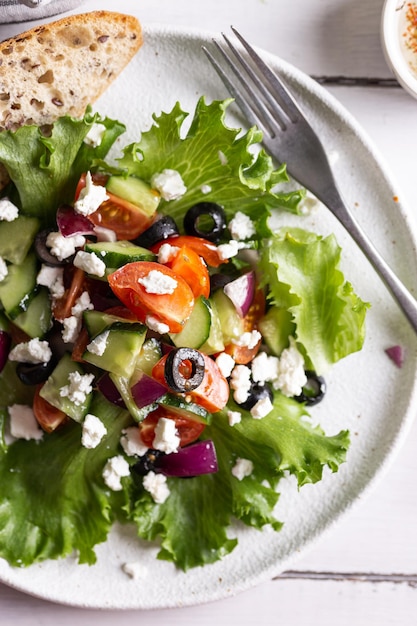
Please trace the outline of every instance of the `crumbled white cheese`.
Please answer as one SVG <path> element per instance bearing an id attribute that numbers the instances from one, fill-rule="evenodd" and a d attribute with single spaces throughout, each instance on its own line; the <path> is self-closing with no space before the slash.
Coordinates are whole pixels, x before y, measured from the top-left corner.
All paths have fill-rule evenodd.
<path id="1" fill-rule="evenodd" d="M 236 462 L 231 471 L 233 476 L 235 476 L 238 480 L 242 480 L 251 474 L 253 470 L 253 462 L 248 459 L 241 458 L 237 458 Z"/>
<path id="2" fill-rule="evenodd" d="M 38 339 L 37 337 L 28 341 L 17 344 L 9 353 L 9 360 L 14 361 L 35 364 L 44 363 L 48 363 L 52 356 L 52 352 L 47 341 Z"/>
<path id="3" fill-rule="evenodd" d="M 50 253 L 55 256 L 61 261 L 75 254 L 76 249 L 83 246 L 85 243 L 85 236 L 77 234 L 65 237 L 59 232 L 50 232 L 46 239 L 46 246 L 50 249 Z"/>
<path id="4" fill-rule="evenodd" d="M 73 262 L 74 266 L 82 270 L 91 275 L 102 277 L 105 275 L 106 267 L 105 263 L 93 252 L 91 253 L 84 251 L 78 251 L 75 257 Z"/>
<path id="5" fill-rule="evenodd" d="M 87 134 L 84 139 L 84 143 L 92 147 L 96 147 L 100 145 L 102 141 L 106 128 L 103 124 L 99 123 L 93 123 Z"/>
<path id="6" fill-rule="evenodd" d="M 69 372 L 68 381 L 68 385 L 62 386 L 59 392 L 61 397 L 66 397 L 77 406 L 83 405 L 89 393 L 93 392 L 91 383 L 94 379 L 94 374 L 81 374 L 77 371 Z"/>
<path id="7" fill-rule="evenodd" d="M 246 347 L 250 349 L 254 348 L 259 342 L 262 337 L 260 332 L 256 330 L 251 330 L 253 331 L 248 331 L 243 333 L 239 338 L 232 339 L 232 343 L 241 347 Z"/>
<path id="8" fill-rule="evenodd" d="M 305 197 L 301 201 L 298 206 L 298 211 L 303 215 L 311 215 L 317 212 L 318 209 L 322 203 L 312 194 L 307 190 Z"/>
<path id="9" fill-rule="evenodd" d="M 212 190 L 212 188 L 211 186 L 207 184 L 202 184 L 200 188 L 201 192 L 205 195 L 209 194 Z"/>
<path id="10" fill-rule="evenodd" d="M 147 325 L 149 329 L 160 334 L 165 334 L 169 332 L 169 326 L 166 324 L 160 321 L 155 317 L 150 315 L 148 315 L 145 320 L 145 324 Z"/>
<path id="11" fill-rule="evenodd" d="M 121 454 L 109 459 L 104 467 L 102 475 L 105 483 L 111 490 L 118 491 L 122 490 L 122 486 L 121 479 L 124 477 L 129 476 L 130 472 L 130 468 L 128 463 Z"/>
<path id="12" fill-rule="evenodd" d="M 15 404 L 8 407 L 8 410 L 10 418 L 10 432 L 13 437 L 19 439 L 32 440 L 30 439 L 39 440 L 43 437 L 43 432 L 39 427 L 38 423 L 34 415 L 32 408 L 26 405 Z"/>
<path id="13" fill-rule="evenodd" d="M 89 352 L 98 356 L 102 356 L 106 350 L 108 339 L 110 331 L 108 330 L 101 333 L 97 336 L 87 345 L 87 349 Z"/>
<path id="14" fill-rule="evenodd" d="M 122 447 L 127 456 L 142 456 L 146 453 L 149 448 L 143 442 L 141 436 L 140 429 L 136 426 L 132 426 L 122 430 L 122 435 L 120 441 Z"/>
<path id="15" fill-rule="evenodd" d="M 156 503 L 160 504 L 164 503 L 169 496 L 170 495 L 170 491 L 167 484 L 167 478 L 162 474 L 157 474 L 151 470 L 143 479 L 143 487 L 149 492 Z"/>
<path id="16" fill-rule="evenodd" d="M 87 216 L 95 212 L 105 200 L 109 198 L 106 188 L 100 185 L 95 185 L 92 180 L 91 173 L 88 171 L 85 181 L 85 187 L 81 190 L 77 200 L 74 204 L 74 210 L 78 213 Z"/>
<path id="17" fill-rule="evenodd" d="M 154 174 L 151 179 L 151 187 L 158 190 L 164 200 L 168 201 L 175 200 L 183 196 L 187 189 L 178 171 L 170 169 L 164 169 L 162 172 Z"/>
<path id="18" fill-rule="evenodd" d="M 65 290 L 63 279 L 64 269 L 61 267 L 53 267 L 43 264 L 37 276 L 37 283 L 48 288 L 53 299 L 63 297 Z"/>
<path id="19" fill-rule="evenodd" d="M 243 213 L 238 210 L 228 225 L 228 227 L 230 232 L 233 240 L 243 240 L 248 239 L 254 235 L 256 231 L 254 224 L 250 217 Z"/>
<path id="20" fill-rule="evenodd" d="M 215 361 L 222 375 L 226 378 L 230 376 L 232 371 L 235 366 L 235 361 L 232 356 L 225 352 L 221 352 L 216 358 Z"/>
<path id="21" fill-rule="evenodd" d="M 16 206 L 10 201 L 8 197 L 0 198 L 0 221 L 5 221 L 10 222 L 15 220 L 18 216 L 19 211 L 17 206 Z"/>
<path id="22" fill-rule="evenodd" d="M 168 295 L 174 293 L 178 283 L 175 279 L 158 270 L 151 270 L 147 275 L 138 279 L 138 283 L 144 287 L 147 293 L 162 295 Z"/>
<path id="23" fill-rule="evenodd" d="M 290 346 L 282 352 L 279 361 L 278 374 L 277 378 L 272 382 L 275 389 L 279 389 L 283 394 L 290 397 L 300 395 L 302 391 L 302 387 L 306 384 L 307 380 L 304 367 L 304 359 L 297 347 L 294 338 L 290 336 Z"/>
<path id="24" fill-rule="evenodd" d="M 62 332 L 62 339 L 64 343 L 74 343 L 78 337 L 81 329 L 82 323 L 82 319 L 78 316 L 72 315 L 62 320 L 63 329 Z"/>
<path id="25" fill-rule="evenodd" d="M 229 423 L 230 426 L 234 426 L 235 424 L 240 423 L 242 418 L 242 414 L 238 411 L 228 410 L 227 415 Z"/>
<path id="26" fill-rule="evenodd" d="M 273 406 L 270 398 L 267 396 L 258 400 L 255 404 L 250 410 L 252 417 L 256 419 L 261 419 L 267 415 L 273 410 Z"/>
<path id="27" fill-rule="evenodd" d="M 254 382 L 270 382 L 277 378 L 279 369 L 279 360 L 277 356 L 269 355 L 262 351 L 255 356 L 251 363 L 252 377 Z"/>
<path id="28" fill-rule="evenodd" d="M 8 274 L 8 268 L 6 263 L 4 259 L 0 255 L 0 282 L 4 280 Z"/>
<path id="29" fill-rule="evenodd" d="M 107 434 L 107 430 L 102 421 L 96 416 L 92 414 L 88 413 L 85 418 L 82 424 L 82 434 L 81 441 L 82 445 L 86 448 L 91 449 L 95 448 L 101 441 L 103 437 Z"/>
<path id="30" fill-rule="evenodd" d="M 177 452 L 180 444 L 180 438 L 176 426 L 175 421 L 172 419 L 161 417 L 155 427 L 155 433 L 152 445 L 155 449 L 159 450 L 168 454 Z"/>
<path id="31" fill-rule="evenodd" d="M 122 570 L 131 578 L 135 580 L 142 580 L 146 578 L 149 572 L 148 568 L 139 562 L 131 562 L 127 563 L 123 563 Z"/>
<path id="32" fill-rule="evenodd" d="M 251 372 L 250 368 L 245 365 L 240 364 L 235 366 L 231 374 L 230 383 L 230 388 L 234 390 L 233 397 L 236 403 L 240 404 L 246 401 L 248 397 L 251 386 Z"/>
<path id="33" fill-rule="evenodd" d="M 221 260 L 224 261 L 233 257 L 237 255 L 240 249 L 239 243 L 235 240 L 231 240 L 231 241 L 227 243 L 221 244 L 217 246 L 217 250 L 219 254 Z"/>
<path id="34" fill-rule="evenodd" d="M 165 264 L 169 262 L 174 259 L 178 252 L 180 248 L 167 243 L 161 245 L 158 251 L 158 263 Z"/>
<path id="35" fill-rule="evenodd" d="M 90 296 L 88 292 L 84 291 L 79 297 L 76 301 L 74 305 L 71 310 L 71 314 L 77 316 L 81 316 L 85 310 L 91 310 L 94 308 L 91 302 Z"/>

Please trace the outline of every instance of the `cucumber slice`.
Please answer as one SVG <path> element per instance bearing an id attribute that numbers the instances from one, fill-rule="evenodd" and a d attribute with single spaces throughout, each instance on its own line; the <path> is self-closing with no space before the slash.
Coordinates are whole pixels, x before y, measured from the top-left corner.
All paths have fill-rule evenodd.
<path id="1" fill-rule="evenodd" d="M 38 265 L 36 257 L 34 253 L 29 253 L 21 264 L 12 264 L 8 266 L 8 274 L 0 283 L 0 300 L 6 313 L 9 318 L 14 319 L 21 313 L 28 309 L 29 304 L 36 294 L 39 288 L 36 281 L 38 270 Z"/>
<path id="2" fill-rule="evenodd" d="M 130 323 L 138 323 L 136 322 L 131 322 L 125 318 L 99 311 L 93 310 L 87 310 L 83 312 L 84 322 L 90 339 L 92 339 L 117 322 L 129 324 Z"/>
<path id="3" fill-rule="evenodd" d="M 160 196 L 158 192 L 150 187 L 146 182 L 136 177 L 130 176 L 126 177 L 114 175 L 109 178 L 106 185 L 107 190 L 117 196 L 133 204 L 142 209 L 144 213 L 150 217 L 154 215 L 159 204 Z"/>
<path id="4" fill-rule="evenodd" d="M 295 334 L 295 325 L 291 314 L 288 310 L 279 308 L 275 306 L 272 306 L 258 323 L 259 329 L 267 345 L 275 355 L 279 356 L 284 349 L 288 347 L 288 337 Z"/>
<path id="5" fill-rule="evenodd" d="M 95 337 L 95 342 L 102 336 L 104 340 L 102 346 L 93 342 L 92 347 L 87 348 L 83 354 L 83 360 L 104 370 L 120 376 L 129 378 L 133 373 L 138 355 L 140 352 L 146 335 L 147 327 L 140 323 L 116 322 Z M 98 353 L 92 351 L 97 345 Z"/>
<path id="6" fill-rule="evenodd" d="M 170 334 L 170 338 L 176 347 L 187 347 L 197 349 L 205 343 L 209 337 L 212 320 L 210 302 L 201 295 L 196 301 L 192 312 L 189 318 L 185 324 L 182 331 L 176 334 Z"/>
<path id="7" fill-rule="evenodd" d="M 225 347 L 223 339 L 223 335 L 219 316 L 215 302 L 213 300 L 209 300 L 211 311 L 211 323 L 210 332 L 208 337 L 206 341 L 200 347 L 201 352 L 210 355 L 218 353 L 223 351 Z"/>
<path id="8" fill-rule="evenodd" d="M 216 307 L 218 314 L 224 343 L 226 344 L 230 343 L 233 339 L 239 339 L 242 335 L 244 331 L 243 319 L 240 317 L 231 301 L 221 289 L 219 289 L 213 294 L 212 299 Z"/>
<path id="9" fill-rule="evenodd" d="M 21 264 L 27 255 L 32 244 L 39 229 L 39 221 L 37 218 L 25 216 L 18 216 L 15 220 L 8 222 L 2 221 L 0 225 L 0 256 L 11 263 L 17 264 Z"/>
<path id="10" fill-rule="evenodd" d="M 181 397 L 170 394 L 167 394 L 158 399 L 157 404 L 166 407 L 170 414 L 174 414 L 179 417 L 181 417 L 206 424 L 211 424 L 212 415 L 208 411 L 198 404 L 192 402 L 188 402 Z"/>
<path id="11" fill-rule="evenodd" d="M 162 357 L 162 351 L 160 343 L 156 338 L 150 338 L 145 341 L 138 356 L 135 367 L 135 371 L 143 372 L 149 376 L 151 376 L 152 370 L 154 366 Z M 131 383 L 132 386 L 136 381 L 135 377 L 135 373 L 133 373 Z"/>
<path id="12" fill-rule="evenodd" d="M 128 263 L 139 261 L 152 261 L 156 258 L 153 253 L 145 248 L 140 247 L 133 244 L 129 241 L 120 240 L 115 242 L 105 242 L 87 243 L 84 248 L 86 252 L 94 253 L 105 263 L 106 267 L 113 271 Z"/>
<path id="13" fill-rule="evenodd" d="M 69 375 L 73 372 L 78 372 L 81 376 L 85 372 L 80 364 L 72 360 L 70 355 L 67 352 L 61 359 L 58 364 L 41 389 L 40 394 L 44 399 L 55 407 L 62 411 L 77 422 L 81 422 L 87 413 L 91 401 L 92 393 L 88 394 L 83 402 L 77 404 L 65 396 L 61 396 L 60 390 L 69 383 Z"/>
<path id="14" fill-rule="evenodd" d="M 30 302 L 27 310 L 19 315 L 13 320 L 14 324 L 24 331 L 30 338 L 41 337 L 48 331 L 51 326 L 52 318 L 50 299 L 48 290 L 45 288 L 41 288 L 41 289 Z"/>

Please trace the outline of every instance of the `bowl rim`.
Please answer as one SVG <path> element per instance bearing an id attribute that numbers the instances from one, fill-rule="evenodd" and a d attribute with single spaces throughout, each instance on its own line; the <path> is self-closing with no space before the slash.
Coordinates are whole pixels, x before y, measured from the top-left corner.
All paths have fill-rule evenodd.
<path id="1" fill-rule="evenodd" d="M 401 48 L 400 43 L 399 22 L 402 10 L 406 8 L 409 3 L 408 0 L 385 0 L 382 12 L 381 25 L 381 38 L 383 51 L 388 65 L 402 87 L 407 90 L 410 94 L 417 98 L 417 72 L 415 75 L 407 62 Z"/>

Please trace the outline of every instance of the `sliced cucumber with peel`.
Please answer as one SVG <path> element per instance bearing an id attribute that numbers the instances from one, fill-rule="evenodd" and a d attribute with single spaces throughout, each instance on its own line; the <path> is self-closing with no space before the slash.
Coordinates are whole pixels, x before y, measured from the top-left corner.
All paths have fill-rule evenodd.
<path id="1" fill-rule="evenodd" d="M 144 213 L 150 217 L 154 215 L 159 204 L 160 198 L 160 194 L 144 181 L 136 177 L 132 176 L 124 177 L 125 176 L 112 175 L 108 180 L 106 184 L 107 190 L 111 193 L 142 209 Z"/>

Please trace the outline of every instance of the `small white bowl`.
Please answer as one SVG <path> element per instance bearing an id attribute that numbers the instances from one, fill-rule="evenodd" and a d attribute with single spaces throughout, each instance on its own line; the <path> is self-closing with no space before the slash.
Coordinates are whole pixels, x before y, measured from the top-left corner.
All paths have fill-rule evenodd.
<path id="1" fill-rule="evenodd" d="M 410 0 L 386 0 L 383 8 L 381 26 L 381 37 L 383 49 L 387 62 L 401 86 L 417 99 L 417 3 Z M 415 20 L 414 26 L 411 17 L 414 8 Z"/>

